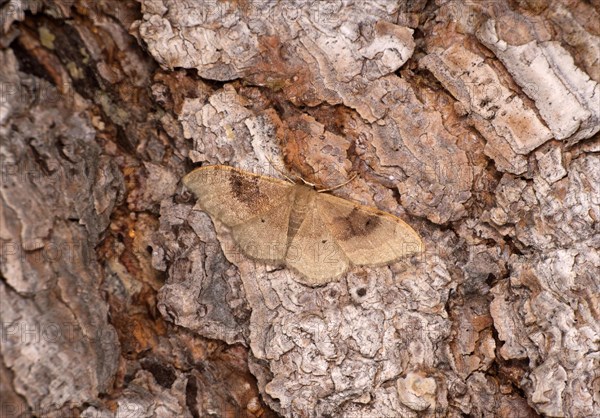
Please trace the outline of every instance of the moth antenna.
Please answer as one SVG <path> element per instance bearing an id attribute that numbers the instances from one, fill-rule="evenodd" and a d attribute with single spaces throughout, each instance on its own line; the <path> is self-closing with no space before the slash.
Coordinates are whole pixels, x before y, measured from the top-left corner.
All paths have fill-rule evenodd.
<path id="1" fill-rule="evenodd" d="M 320 190 L 317 190 L 318 193 L 326 192 L 335 190 L 336 189 L 340 188 L 354 180 L 357 176 L 357 173 L 354 173 L 351 178 L 344 182 L 338 185 L 328 188 Z"/>
<path id="2" fill-rule="evenodd" d="M 302 177 L 299 177 L 300 180 L 305 184 L 316 189 L 317 185 L 306 180 Z"/>
<path id="3" fill-rule="evenodd" d="M 266 158 L 271 166 L 277 171 L 290 182 L 295 184 L 296 182 L 286 175 L 283 171 L 276 167 L 273 161 L 271 160 L 269 156 L 265 155 Z"/>

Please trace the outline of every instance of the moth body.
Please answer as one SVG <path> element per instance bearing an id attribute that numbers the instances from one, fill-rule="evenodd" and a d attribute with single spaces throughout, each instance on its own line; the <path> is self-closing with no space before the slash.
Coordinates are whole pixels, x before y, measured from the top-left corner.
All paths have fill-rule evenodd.
<path id="1" fill-rule="evenodd" d="M 307 213 L 314 210 L 315 198 L 317 194 L 313 189 L 307 186 L 298 185 L 295 187 L 291 188 L 292 198 L 293 202 L 291 211 L 290 212 L 287 237 L 288 249 L 292 242 L 305 218 Z"/>

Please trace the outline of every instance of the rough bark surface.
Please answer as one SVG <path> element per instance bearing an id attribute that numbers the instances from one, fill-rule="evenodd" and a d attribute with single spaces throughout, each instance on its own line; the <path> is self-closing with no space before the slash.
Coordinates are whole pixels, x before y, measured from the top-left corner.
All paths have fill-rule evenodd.
<path id="1" fill-rule="evenodd" d="M 2 161 L 0 320 L 0 416 L 36 415 L 97 417 L 206 416 L 305 417 L 530 416 L 575 417 L 600 416 L 600 15 L 597 1 L 383 1 L 303 1 L 148 0 L 117 2 L 12 0 L 0 2 L 0 154 Z M 292 271 L 250 261 L 238 251 L 227 230 L 194 207 L 194 199 L 179 181 L 195 164 L 226 164 L 282 178 L 272 165 L 319 185 L 334 186 L 357 174 L 356 179 L 333 193 L 399 215 L 422 235 L 427 250 L 421 255 L 389 266 L 356 269 L 321 288 L 301 285 Z"/>

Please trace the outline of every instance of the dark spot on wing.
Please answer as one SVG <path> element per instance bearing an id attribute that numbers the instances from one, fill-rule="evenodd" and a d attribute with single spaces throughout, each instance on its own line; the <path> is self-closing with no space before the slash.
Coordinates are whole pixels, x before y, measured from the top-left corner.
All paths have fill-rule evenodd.
<path id="1" fill-rule="evenodd" d="M 356 292 L 359 297 L 361 297 L 365 296 L 367 292 L 365 288 L 358 288 Z"/>
<path id="2" fill-rule="evenodd" d="M 377 228 L 381 223 L 381 221 L 377 215 L 364 212 L 355 208 L 345 217 L 337 217 L 335 220 L 335 226 L 337 230 L 339 239 L 346 240 L 356 237 L 367 236 Z"/>
<path id="3" fill-rule="evenodd" d="M 254 177 L 249 177 L 241 175 L 234 171 L 232 171 L 229 180 L 230 186 L 233 193 L 237 200 L 254 210 L 259 208 L 268 203 L 268 196 L 262 193 L 258 184 L 259 179 Z"/>

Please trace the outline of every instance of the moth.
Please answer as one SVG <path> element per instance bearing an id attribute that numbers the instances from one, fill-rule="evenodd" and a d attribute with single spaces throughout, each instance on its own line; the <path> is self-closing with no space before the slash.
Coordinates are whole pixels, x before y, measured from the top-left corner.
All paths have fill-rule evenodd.
<path id="1" fill-rule="evenodd" d="M 420 236 L 406 223 L 391 214 L 325 193 L 321 193 L 311 187 L 256 174 L 228 166 L 215 165 L 197 168 L 183 178 L 183 184 L 197 196 L 197 206 L 230 229 L 233 238 L 243 254 L 254 260 L 286 266 L 301 274 L 303 283 L 313 286 L 324 284 L 347 272 L 351 266 L 368 266 L 385 265 L 422 251 L 423 246 Z"/>

